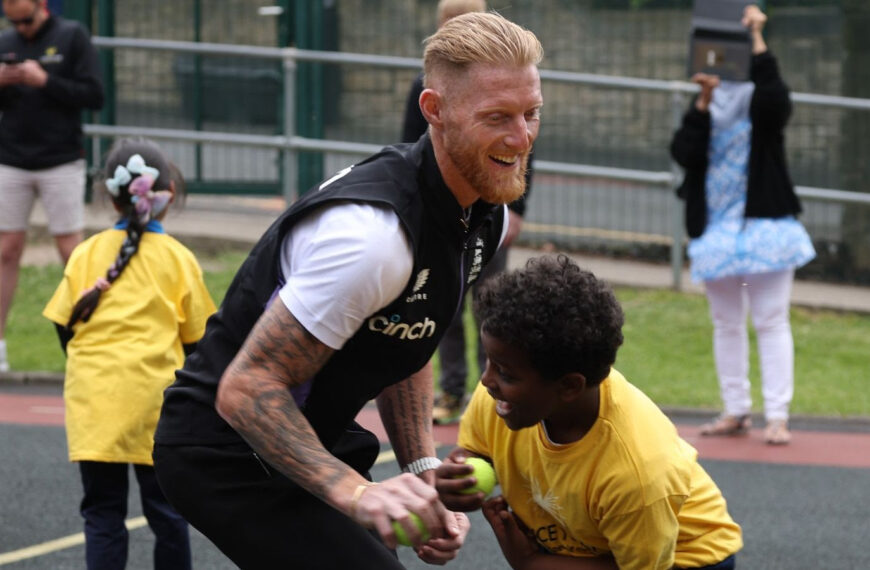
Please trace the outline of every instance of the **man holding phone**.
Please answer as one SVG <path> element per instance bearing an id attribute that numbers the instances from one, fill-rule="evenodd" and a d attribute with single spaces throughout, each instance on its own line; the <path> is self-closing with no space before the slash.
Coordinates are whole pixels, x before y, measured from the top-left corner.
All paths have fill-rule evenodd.
<path id="1" fill-rule="evenodd" d="M 0 305 L 0 372 L 8 371 L 9 365 L 5 340 L 5 328 L 15 289 L 31 211 L 37 195 L 42 201 L 51 233 L 64 264 L 81 239 L 84 221 L 85 166 L 81 114 L 82 109 L 99 109 L 103 103 L 103 89 L 97 54 L 84 27 L 49 13 L 45 0 L 2 0 L 3 14 L 11 26 L 0 34 L 0 188 Z"/>

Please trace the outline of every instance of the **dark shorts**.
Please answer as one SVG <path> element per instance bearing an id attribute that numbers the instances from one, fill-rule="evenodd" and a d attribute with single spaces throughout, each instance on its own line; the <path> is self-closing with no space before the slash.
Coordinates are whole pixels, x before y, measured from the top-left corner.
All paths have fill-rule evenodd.
<path id="1" fill-rule="evenodd" d="M 242 569 L 297 568 L 333 570 L 337 568 L 403 569 L 393 551 L 386 548 L 374 534 L 302 489 L 258 458 L 245 443 L 221 446 L 178 446 L 154 445 L 155 468 L 161 488 L 175 509 Z M 379 451 L 377 439 L 367 432 L 342 449 L 343 460 L 365 474 Z"/>

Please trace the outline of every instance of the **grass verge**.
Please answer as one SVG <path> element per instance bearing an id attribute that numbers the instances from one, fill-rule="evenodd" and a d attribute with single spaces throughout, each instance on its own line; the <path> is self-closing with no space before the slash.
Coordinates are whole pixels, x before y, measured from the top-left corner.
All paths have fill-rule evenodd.
<path id="1" fill-rule="evenodd" d="M 720 406 L 712 351 L 712 332 L 706 300 L 703 296 L 664 290 L 617 288 L 616 293 L 626 313 L 625 342 L 619 353 L 616 368 L 660 405 L 716 409 Z M 793 307 L 791 320 L 795 346 L 795 392 L 792 410 L 794 414 L 870 417 L 870 393 L 867 389 L 870 373 L 867 361 L 870 315 L 811 310 Z M 52 324 L 41 316 L 41 311 L 63 274 L 58 264 L 42 267 L 23 267 L 7 328 L 7 341 L 13 370 L 63 371 L 65 362 Z M 225 252 L 201 258 L 207 286 L 218 305 L 245 253 Z M 760 383 L 754 333 L 750 333 L 751 357 L 750 369 L 755 409 L 760 412 Z M 470 372 L 469 388 L 474 385 L 477 375 L 473 342 L 467 347 Z M 473 319 L 466 313 L 467 338 L 475 338 Z"/>

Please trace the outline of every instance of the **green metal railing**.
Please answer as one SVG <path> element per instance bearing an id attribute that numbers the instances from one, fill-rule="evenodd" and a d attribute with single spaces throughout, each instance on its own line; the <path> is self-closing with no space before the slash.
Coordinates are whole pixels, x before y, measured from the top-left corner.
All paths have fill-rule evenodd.
<path id="1" fill-rule="evenodd" d="M 252 135 L 207 131 L 151 128 L 137 125 L 118 126 L 88 125 L 85 132 L 97 141 L 105 137 L 140 135 L 161 139 L 201 143 L 241 145 L 276 149 L 281 152 L 284 171 L 282 192 L 288 202 L 297 198 L 300 188 L 295 174 L 300 164 L 300 157 L 311 152 L 365 155 L 377 151 L 380 145 L 297 136 L 296 114 L 292 112 L 298 77 L 296 71 L 300 62 L 335 62 L 365 66 L 410 69 L 418 68 L 421 62 L 417 59 L 315 51 L 290 48 L 268 48 L 252 46 L 235 46 L 197 42 L 173 42 L 116 38 L 94 38 L 95 43 L 102 49 L 130 49 L 274 59 L 283 62 L 285 103 L 283 135 Z M 674 271 L 674 288 L 680 288 L 680 271 L 683 261 L 683 231 L 680 215 L 681 205 L 670 192 L 676 186 L 679 174 L 676 169 L 652 171 L 542 160 L 535 160 L 536 175 L 545 174 L 641 183 L 669 191 L 669 202 L 671 263 Z M 672 127 L 677 125 L 686 103 L 686 95 L 697 90 L 697 86 L 684 82 L 664 81 L 542 70 L 542 80 L 561 83 L 671 93 Z M 870 194 L 801 186 L 797 193 L 806 198 L 834 203 L 870 205 Z M 870 100 L 796 93 L 793 99 L 800 104 L 870 111 Z"/>

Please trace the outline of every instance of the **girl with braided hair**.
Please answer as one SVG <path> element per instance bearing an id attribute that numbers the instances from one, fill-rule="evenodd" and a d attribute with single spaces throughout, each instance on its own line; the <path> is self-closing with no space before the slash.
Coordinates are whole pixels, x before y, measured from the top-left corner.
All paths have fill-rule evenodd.
<path id="1" fill-rule="evenodd" d="M 192 567 L 187 523 L 167 502 L 155 479 L 152 456 L 153 437 L 160 410 L 163 390 L 172 382 L 176 370 L 204 333 L 206 320 L 216 309 L 203 281 L 201 270 L 192 252 L 163 231 L 161 221 L 184 184 L 180 174 L 154 142 L 139 138 L 118 140 L 108 154 L 103 180 L 96 185 L 108 193 L 121 218 L 114 226 L 89 238 L 76 248 L 65 268 L 63 279 L 42 314 L 55 323 L 67 358 L 64 392 L 69 460 L 79 464 L 84 493 L 80 508 L 85 526 L 87 568 L 124 568 L 127 556 L 126 518 L 129 464 L 133 466 L 139 485 L 144 515 L 156 536 L 155 569 L 183 569 Z"/>

